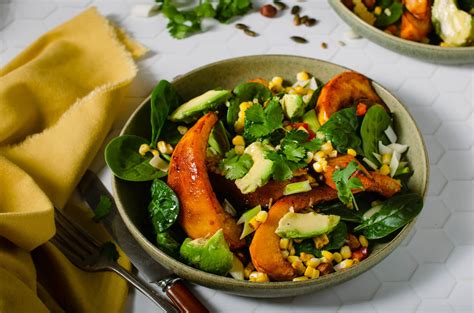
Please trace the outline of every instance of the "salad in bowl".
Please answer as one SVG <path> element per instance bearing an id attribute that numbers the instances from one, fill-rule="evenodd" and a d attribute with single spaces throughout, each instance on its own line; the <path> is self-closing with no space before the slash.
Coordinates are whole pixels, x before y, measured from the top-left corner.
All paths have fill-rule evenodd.
<path id="1" fill-rule="evenodd" d="M 410 191 L 408 181 L 415 170 L 406 155 L 410 147 L 399 141 L 394 125 L 397 121 L 367 78 L 359 73 L 347 71 L 337 75 L 324 84 L 307 72 L 301 70 L 294 79 L 278 76 L 244 81 L 231 90 L 216 88 L 184 102 L 173 85 L 163 80 L 154 88 L 150 101 L 151 138 L 127 134 L 114 138 L 106 148 L 105 157 L 109 167 L 119 180 L 152 183 L 136 185 L 148 189 L 147 208 L 148 218 L 144 223 L 152 226 L 156 247 L 174 259 L 205 272 L 253 283 L 317 280 L 334 272 L 343 272 L 364 262 L 377 242 L 390 240 L 419 214 L 423 205 L 423 195 Z"/>

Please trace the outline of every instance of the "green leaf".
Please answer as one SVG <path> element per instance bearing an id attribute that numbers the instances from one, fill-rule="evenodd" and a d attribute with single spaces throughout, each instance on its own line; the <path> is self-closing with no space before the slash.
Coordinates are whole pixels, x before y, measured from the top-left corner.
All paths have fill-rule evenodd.
<path id="1" fill-rule="evenodd" d="M 151 120 L 152 134 L 150 146 L 156 147 L 157 142 L 160 135 L 161 131 L 167 120 L 168 114 L 178 107 L 180 103 L 179 98 L 175 89 L 169 82 L 165 80 L 161 80 L 156 86 L 152 92 L 151 97 Z"/>
<path id="2" fill-rule="evenodd" d="M 159 179 L 155 179 L 152 184 L 151 189 L 151 197 L 152 199 L 148 207 L 148 210 L 151 217 L 152 224 L 156 233 L 160 233 L 165 231 L 174 224 L 178 217 L 179 213 L 179 201 L 176 195 L 170 187 L 166 183 Z"/>
<path id="3" fill-rule="evenodd" d="M 412 221 L 420 212 L 423 206 L 423 198 L 417 194 L 413 193 L 409 193 L 392 197 L 385 201 L 380 211 L 377 212 L 354 229 L 356 231 L 362 230 L 367 239 L 377 239 L 382 238 L 388 235 Z"/>
<path id="4" fill-rule="evenodd" d="M 265 109 L 261 105 L 255 104 L 245 111 L 244 137 L 248 143 L 252 142 L 260 138 L 268 137 L 273 131 L 282 127 L 283 116 L 283 112 L 279 103 L 278 100 L 271 100 Z"/>
<path id="5" fill-rule="evenodd" d="M 124 135 L 115 138 L 109 142 L 105 150 L 105 161 L 115 176 L 128 181 L 147 181 L 162 177 L 167 175 L 167 173 L 156 169 L 148 163 L 151 159 L 151 153 L 144 156 L 139 154 L 139 147 L 143 144 L 148 144 L 149 142 L 145 139 L 141 137 L 132 135 Z"/>
<path id="6" fill-rule="evenodd" d="M 403 4 L 399 2 L 394 2 L 387 8 L 382 10 L 382 13 L 378 15 L 375 22 L 375 26 L 379 28 L 384 28 L 388 26 L 397 22 L 401 17 L 403 13 Z M 390 10 L 390 15 L 387 15 L 385 12 L 386 9 Z"/>
<path id="7" fill-rule="evenodd" d="M 241 15 L 245 15 L 252 7 L 252 0 L 219 0 L 216 10 L 216 19 L 223 23 L 227 23 L 235 16 Z"/>
<path id="8" fill-rule="evenodd" d="M 109 214 L 112 206 L 112 201 L 109 197 L 102 195 L 101 195 L 98 203 L 94 211 L 94 216 L 93 220 L 97 222 L 101 220 Z"/>
<path id="9" fill-rule="evenodd" d="M 358 120 L 356 114 L 356 108 L 354 107 L 343 109 L 332 114 L 328 121 L 319 128 L 318 132 L 319 132 L 325 135 L 326 140 L 330 140 L 338 152 L 345 154 L 349 148 L 356 150 L 359 154 L 363 154 L 360 147 L 361 141 L 357 133 L 358 127 Z"/>
<path id="10" fill-rule="evenodd" d="M 299 168 L 302 168 L 308 165 L 304 162 L 294 162 L 289 160 L 283 155 L 275 151 L 266 151 L 266 158 L 273 161 L 272 172 L 272 178 L 277 181 L 282 181 L 290 179 L 293 177 L 293 171 Z"/>
<path id="11" fill-rule="evenodd" d="M 342 203 L 347 205 L 351 204 L 354 199 L 351 189 L 362 189 L 363 186 L 359 178 L 355 177 L 351 178 L 352 174 L 359 169 L 359 165 L 355 161 L 351 161 L 346 168 L 337 170 L 333 172 L 332 178 L 336 186 L 338 193 L 338 197 Z"/>
<path id="12" fill-rule="evenodd" d="M 224 174 L 227 179 L 234 180 L 241 178 L 246 175 L 252 166 L 253 162 L 252 157 L 248 154 L 238 155 L 233 149 L 226 153 L 224 160 L 223 158 L 219 165 Z"/>
<path id="13" fill-rule="evenodd" d="M 109 241 L 102 244 L 99 249 L 100 249 L 99 253 L 104 256 L 113 261 L 117 261 L 119 257 L 119 254 L 115 244 Z"/>
<path id="14" fill-rule="evenodd" d="M 195 12 L 191 10 L 187 11 L 179 11 L 176 6 L 172 4 L 170 0 L 164 0 L 161 9 L 162 13 L 169 19 L 167 26 L 169 32 L 173 37 L 178 39 L 182 39 L 193 33 L 197 32 L 201 30 L 201 17 Z"/>
<path id="15" fill-rule="evenodd" d="M 321 213 L 323 213 L 327 215 L 336 215 L 340 216 L 341 220 L 342 220 L 355 223 L 361 223 L 362 221 L 361 217 L 356 213 L 356 211 L 350 209 L 345 205 L 338 201 L 337 202 L 331 203 L 326 204 L 326 203 L 321 204 L 317 206 Z"/>
<path id="16" fill-rule="evenodd" d="M 383 107 L 380 105 L 372 105 L 366 113 L 362 122 L 360 133 L 361 133 L 363 150 L 365 155 L 369 160 L 378 165 L 380 163 L 375 157 L 373 153 L 378 153 L 378 142 L 381 141 L 384 143 L 388 142 L 386 136 L 384 132 L 391 123 L 390 117 Z"/>
<path id="17" fill-rule="evenodd" d="M 179 258 L 179 254 L 180 244 L 173 236 L 170 232 L 169 229 L 168 231 L 157 233 L 156 242 L 157 240 L 157 245 L 162 251 L 171 256 L 175 258 Z"/>
<path id="18" fill-rule="evenodd" d="M 238 99 L 240 104 L 241 102 L 250 101 L 257 99 L 259 103 L 263 103 L 272 97 L 271 91 L 265 86 L 259 83 L 251 82 L 246 82 L 248 83 L 243 83 L 239 85 L 234 88 L 233 92 Z"/>
<path id="19" fill-rule="evenodd" d="M 164 124 L 160 133 L 159 141 L 160 140 L 162 140 L 172 145 L 176 145 L 180 140 L 180 139 L 184 136 L 179 133 L 178 128 L 179 125 L 171 121 L 167 120 Z"/>
<path id="20" fill-rule="evenodd" d="M 344 222 L 339 222 L 337 226 L 328 234 L 329 242 L 326 246 L 323 247 L 323 250 L 337 250 L 341 248 L 345 243 L 345 239 L 348 233 L 347 226 Z"/>

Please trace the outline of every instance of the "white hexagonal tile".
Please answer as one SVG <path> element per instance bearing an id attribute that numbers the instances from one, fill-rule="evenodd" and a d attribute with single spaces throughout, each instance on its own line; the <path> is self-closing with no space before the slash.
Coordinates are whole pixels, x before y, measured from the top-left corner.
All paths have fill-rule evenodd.
<path id="1" fill-rule="evenodd" d="M 287 297 L 281 297 L 283 298 L 265 299 L 260 299 L 260 301 L 258 301 L 258 305 L 254 310 L 253 312 L 257 313 L 274 313 L 272 312 L 280 313 L 278 312 L 284 313 L 288 312 L 288 308 L 286 305 L 292 302 L 293 298 Z M 234 312 L 243 312 L 239 308 L 235 308 Z M 245 308 L 243 311 L 246 311 Z"/>
<path id="2" fill-rule="evenodd" d="M 115 22 L 119 22 L 126 18 L 130 14 L 131 10 L 131 6 L 123 2 L 114 0 L 95 0 L 94 3 L 100 13 Z"/>
<path id="3" fill-rule="evenodd" d="M 438 298 L 447 298 L 455 285 L 455 281 L 452 276 L 448 273 L 444 264 L 432 264 L 421 264 L 415 272 L 411 279 L 411 284 L 420 298 L 429 298 L 433 299 Z"/>
<path id="4" fill-rule="evenodd" d="M 55 10 L 43 20 L 45 25 L 49 29 L 51 29 L 63 23 L 80 14 L 84 10 L 83 8 L 71 7 L 64 7 L 60 6 Z"/>
<path id="5" fill-rule="evenodd" d="M 444 176 L 438 167 L 439 166 L 432 166 L 434 165 L 430 166 L 430 178 L 428 194 L 431 195 L 439 195 L 445 186 L 447 182 L 446 178 Z"/>
<path id="6" fill-rule="evenodd" d="M 416 308 L 421 301 L 413 291 L 408 283 L 400 282 L 384 282 L 373 298 L 372 303 L 378 312 L 413 312 Z M 363 288 L 363 284 L 359 287 Z"/>
<path id="7" fill-rule="evenodd" d="M 146 97 L 150 94 L 156 83 L 157 79 L 155 75 L 147 71 L 140 71 L 136 77 L 130 85 L 128 95 L 131 97 Z"/>
<path id="8" fill-rule="evenodd" d="M 421 263 L 426 262 L 444 262 L 448 257 L 454 246 L 448 238 L 443 230 L 435 229 L 419 229 L 412 240 L 408 246 L 410 253 L 414 256 L 417 261 Z"/>
<path id="9" fill-rule="evenodd" d="M 405 72 L 408 77 L 419 77 L 421 78 L 430 77 L 436 69 L 436 65 L 420 60 L 405 56 L 401 56 L 399 63 L 398 61 L 399 67 L 401 72 Z"/>
<path id="10" fill-rule="evenodd" d="M 262 36 L 261 38 L 257 37 L 251 37 L 246 35 L 242 32 L 238 32 L 232 36 L 227 42 L 227 46 L 232 56 L 241 56 L 248 55 L 263 54 L 267 52 L 269 48 L 267 47 L 269 46 L 267 40 Z"/>
<path id="11" fill-rule="evenodd" d="M 406 238 L 402 241 L 401 246 L 408 246 L 408 245 L 411 241 L 415 235 L 416 233 L 416 227 L 413 227 L 408 234 Z"/>
<path id="12" fill-rule="evenodd" d="M 345 45 L 340 49 L 362 49 L 366 48 L 369 44 L 370 42 L 366 39 L 362 37 L 353 39 L 349 38 L 348 38 L 347 34 L 350 32 L 354 32 L 347 24 L 343 23 L 342 23 L 331 33 L 331 37 L 339 41 L 343 41 Z"/>
<path id="13" fill-rule="evenodd" d="M 165 17 L 161 14 L 149 18 L 129 16 L 119 23 L 123 27 L 136 39 L 147 38 L 153 38 L 166 29 L 167 21 Z"/>
<path id="14" fill-rule="evenodd" d="M 8 48 L 0 54 L 0 66 L 2 66 L 2 67 L 8 63 L 16 57 L 23 49 L 21 48 Z"/>
<path id="15" fill-rule="evenodd" d="M 367 76 L 368 76 L 388 89 L 388 90 L 393 91 L 398 90 L 406 79 L 404 72 L 399 72 L 399 75 L 386 75 L 387 72 L 394 72 L 399 71 L 399 66 L 395 63 L 389 63 L 387 64 L 378 64 L 375 66 L 371 67 L 369 71 Z"/>
<path id="16" fill-rule="evenodd" d="M 42 21 L 34 20 L 23 20 L 19 19 L 21 20 L 16 20 L 5 29 L 5 40 L 8 41 L 8 46 L 13 47 L 17 47 L 22 48 L 27 46 L 32 43 L 46 31 L 45 27 Z"/>
<path id="17" fill-rule="evenodd" d="M 434 103 L 434 107 L 443 119 L 444 120 L 460 120 L 464 121 L 469 116 L 473 109 L 472 103 L 469 103 L 468 99 L 460 93 L 456 92 L 444 92 L 437 97 Z"/>
<path id="18" fill-rule="evenodd" d="M 373 313 L 377 312 L 371 303 L 371 301 L 363 301 L 361 302 L 353 303 L 342 305 L 337 312 L 338 313 L 368 313 L 375 312 Z"/>
<path id="19" fill-rule="evenodd" d="M 91 0 L 55 0 L 57 4 L 63 6 L 78 7 L 83 8 L 85 7 L 93 1 Z"/>
<path id="20" fill-rule="evenodd" d="M 438 197 L 428 197 L 425 202 L 423 209 L 420 215 L 417 219 L 417 227 L 426 228 L 441 228 L 446 222 L 450 214 L 450 212 L 443 203 Z"/>
<path id="21" fill-rule="evenodd" d="M 434 134 L 441 125 L 441 121 L 436 113 L 432 109 L 430 106 L 425 108 L 421 107 L 417 107 L 415 108 L 410 108 L 410 111 L 413 115 L 418 126 L 423 134 Z"/>
<path id="22" fill-rule="evenodd" d="M 474 190 L 474 181 L 470 180 L 450 180 L 446 186 L 443 190 L 441 196 L 446 206 L 452 211 L 474 211 L 473 205 L 474 199 L 473 200 Z"/>
<path id="23" fill-rule="evenodd" d="M 334 292 L 336 287 L 296 297 L 291 305 L 295 312 L 316 312 L 325 313 L 336 312 L 340 306 L 341 302 Z"/>
<path id="24" fill-rule="evenodd" d="M 371 67 L 371 63 L 369 59 L 368 59 L 363 51 L 352 49 L 344 49 L 345 47 L 337 51 L 336 55 L 332 58 L 332 62 L 345 66 L 361 73 L 367 73 L 370 67 Z"/>
<path id="25" fill-rule="evenodd" d="M 458 245 L 474 245 L 474 212 L 454 212 L 450 217 L 444 228 L 447 234 L 454 243 Z"/>
<path id="26" fill-rule="evenodd" d="M 474 279 L 474 262 L 473 264 L 474 256 L 474 246 L 470 245 L 471 246 L 459 246 L 454 249 L 451 254 L 446 263 L 449 272 L 458 280 L 467 280 L 472 282 Z"/>
<path id="27" fill-rule="evenodd" d="M 423 300 L 418 307 L 416 311 L 418 313 L 445 313 L 454 312 L 453 308 L 450 305 L 448 300 L 430 299 L 423 299 Z"/>
<path id="28" fill-rule="evenodd" d="M 384 63 L 392 64 L 396 64 L 397 62 L 401 57 L 401 55 L 392 51 L 386 49 L 374 43 L 370 42 L 364 50 L 367 54 L 373 61 L 379 65 L 380 64 L 386 64 Z"/>
<path id="29" fill-rule="evenodd" d="M 212 62 L 218 61 L 227 58 L 229 54 L 229 50 L 225 44 L 213 43 L 202 44 L 198 45 L 196 49 L 193 52 L 193 58 L 196 59 L 197 66 L 202 66 Z"/>
<path id="30" fill-rule="evenodd" d="M 451 122 L 443 121 L 443 123 L 436 133 L 436 136 L 441 144 L 447 149 L 466 149 L 470 148 L 474 141 L 473 128 L 466 123 L 462 122 Z"/>
<path id="31" fill-rule="evenodd" d="M 411 107 L 416 106 L 430 106 L 436 98 L 438 96 L 438 92 L 433 84 L 429 80 L 418 78 L 408 78 L 403 84 L 400 89 L 398 93 L 401 97 L 405 104 Z"/>
<path id="32" fill-rule="evenodd" d="M 304 27 L 305 33 L 311 33 L 323 35 L 327 35 L 333 32 L 333 30 L 337 27 L 336 14 L 331 10 L 317 10 L 313 12 L 302 13 L 307 14 L 312 17 L 317 19 L 317 24 L 312 27 Z"/>
<path id="33" fill-rule="evenodd" d="M 449 301 L 451 305 L 455 310 L 457 312 L 467 313 L 473 312 L 474 308 L 473 297 L 474 292 L 473 288 L 473 283 L 471 282 L 458 281 L 454 289 L 449 297 Z"/>
<path id="34" fill-rule="evenodd" d="M 150 70 L 154 72 L 160 73 L 160 78 L 170 80 L 174 78 L 175 76 L 184 74 L 197 66 L 195 58 L 185 57 L 184 59 L 182 55 L 165 54 L 165 55 L 159 57 L 157 61 L 150 66 Z"/>
<path id="35" fill-rule="evenodd" d="M 55 10 L 57 6 L 53 3 L 46 1 L 27 1 L 23 2 L 20 2 L 15 5 L 15 18 L 36 19 L 43 19 L 50 14 Z"/>
<path id="36" fill-rule="evenodd" d="M 9 4 L 2 4 L 4 3 L 0 4 L 0 30 L 2 30 L 14 20 L 14 15 L 12 11 L 12 6 Z"/>
<path id="37" fill-rule="evenodd" d="M 472 149 L 471 150 L 457 151 L 447 151 L 442 157 L 438 164 L 438 166 L 446 177 L 451 180 L 452 179 L 464 179 L 468 180 L 474 178 L 474 162 L 472 161 L 474 158 L 474 153 Z"/>
<path id="38" fill-rule="evenodd" d="M 241 301 L 242 298 L 238 296 L 218 291 L 212 296 L 212 298 L 208 300 L 209 304 L 207 307 L 211 312 L 216 310 L 221 311 L 226 305 L 229 309 L 229 312 L 251 312 L 261 304 L 259 299 L 246 298 L 245 301 Z M 273 303 L 273 299 L 271 300 L 263 300 L 271 304 Z M 283 298 L 290 302 L 292 298 Z M 274 303 L 277 305 L 282 303 Z M 234 305 L 238 303 L 238 306 Z"/>
<path id="39" fill-rule="evenodd" d="M 355 302 L 359 302 L 363 300 L 367 300 L 371 299 L 381 284 L 377 278 L 372 271 L 368 271 L 357 277 L 353 279 L 338 286 L 335 290 L 340 299 L 346 304 Z M 360 288 L 360 286 L 364 286 L 364 288 Z"/>
<path id="40" fill-rule="evenodd" d="M 432 80 L 438 90 L 443 91 L 463 91 L 466 86 L 471 82 L 472 78 L 471 73 L 469 68 L 440 66 L 432 77 Z"/>
<path id="41" fill-rule="evenodd" d="M 435 164 L 439 161 L 445 150 L 443 148 L 436 138 L 435 136 L 431 136 L 425 135 L 423 138 L 427 147 L 430 164 Z"/>
<path id="42" fill-rule="evenodd" d="M 405 281 L 409 279 L 415 270 L 417 266 L 417 262 L 408 252 L 405 248 L 401 247 L 392 252 L 389 256 L 376 266 L 375 266 L 373 270 L 377 277 L 383 282 Z"/>

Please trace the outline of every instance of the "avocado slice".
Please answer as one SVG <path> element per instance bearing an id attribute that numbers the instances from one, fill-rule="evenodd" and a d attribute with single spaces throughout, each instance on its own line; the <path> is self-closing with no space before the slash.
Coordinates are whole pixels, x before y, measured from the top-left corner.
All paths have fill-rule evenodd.
<path id="1" fill-rule="evenodd" d="M 243 194 L 254 192 L 257 188 L 262 186 L 266 184 L 272 175 L 273 161 L 269 160 L 265 158 L 265 152 L 273 149 L 270 146 L 262 144 L 261 142 L 255 142 L 245 148 L 244 153 L 249 154 L 252 158 L 253 164 L 245 176 L 239 179 L 235 180 L 235 184 Z"/>
<path id="2" fill-rule="evenodd" d="M 305 104 L 302 97 L 300 95 L 290 94 L 285 94 L 282 99 L 281 102 L 282 108 L 285 113 L 286 116 L 290 119 L 297 118 L 303 116 L 305 107 Z"/>
<path id="3" fill-rule="evenodd" d="M 231 94 L 229 90 L 210 90 L 199 96 L 194 98 L 183 104 L 178 107 L 169 117 L 170 120 L 174 122 L 181 122 L 190 123 L 198 119 L 202 114 L 206 112 L 215 110 L 221 105 L 225 103 Z"/>
<path id="4" fill-rule="evenodd" d="M 208 141 L 209 146 L 215 151 L 218 153 L 216 154 L 223 156 L 230 148 L 230 144 L 227 132 L 222 121 L 220 119 L 219 122 L 215 125 L 210 134 Z"/>
<path id="5" fill-rule="evenodd" d="M 336 215 L 326 215 L 313 212 L 305 213 L 300 213 L 288 212 L 280 219 L 278 227 L 275 232 L 279 236 L 283 238 L 295 238 L 300 239 L 311 238 L 322 234 L 331 232 L 336 227 L 340 220 L 340 217 Z"/>
<path id="6" fill-rule="evenodd" d="M 451 46 L 460 46 L 468 44 L 474 37 L 474 17 L 468 13 L 458 8 L 456 0 L 435 0 L 432 7 L 432 21 L 437 33 L 445 43 Z"/>
<path id="7" fill-rule="evenodd" d="M 316 133 L 320 127 L 320 126 L 319 122 L 317 118 L 316 111 L 313 109 L 311 109 L 303 115 L 303 122 L 307 124 L 308 124 L 309 129 L 314 133 Z"/>

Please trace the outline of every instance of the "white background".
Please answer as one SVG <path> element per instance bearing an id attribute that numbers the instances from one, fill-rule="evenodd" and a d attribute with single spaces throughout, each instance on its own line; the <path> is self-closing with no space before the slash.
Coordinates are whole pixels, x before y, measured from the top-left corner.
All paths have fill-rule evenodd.
<path id="1" fill-rule="evenodd" d="M 138 63 L 141 71 L 130 89 L 126 104 L 132 107 L 138 105 L 149 93 L 158 79 L 171 79 L 196 67 L 218 60 L 237 56 L 259 54 L 293 54 L 328 60 L 357 70 L 382 84 L 400 98 L 414 116 L 422 132 L 429 151 L 431 170 L 429 194 L 423 211 L 416 224 L 416 229 L 402 245 L 379 265 L 354 280 L 324 291 L 304 296 L 270 300 L 242 298 L 202 287 L 192 286 L 195 292 L 212 311 L 227 312 L 467 312 L 473 312 L 474 223 L 473 200 L 474 189 L 473 138 L 473 91 L 474 87 L 473 66 L 447 66 L 427 63 L 396 54 L 364 39 L 350 40 L 343 37 L 348 28 L 331 10 L 325 1 L 308 1 L 299 3 L 303 8 L 303 13 L 317 18 L 320 22 L 312 28 L 292 26 L 289 11 L 274 19 L 264 18 L 255 12 L 240 19 L 261 35 L 255 38 L 248 37 L 230 25 L 211 26 L 212 30 L 180 41 L 171 38 L 166 31 L 166 20 L 160 15 L 149 18 L 131 17 L 129 13 L 135 1 L 121 0 L 52 0 L 18 1 L 0 0 L 0 66 L 4 65 L 36 38 L 58 24 L 76 15 L 89 5 L 97 6 L 100 12 L 115 21 L 152 50 L 146 58 Z M 131 291 L 126 312 L 156 312 L 156 308 L 141 295 Z M 288 38 L 293 35 L 303 36 L 310 41 L 307 45 L 296 44 Z M 108 184 L 110 173 L 105 169 L 101 175 Z M 329 45 L 327 49 L 320 48 L 323 41 Z M 289 4 L 296 4 L 294 0 L 282 0 Z M 347 45 L 339 46 L 338 40 L 344 41 Z"/>

